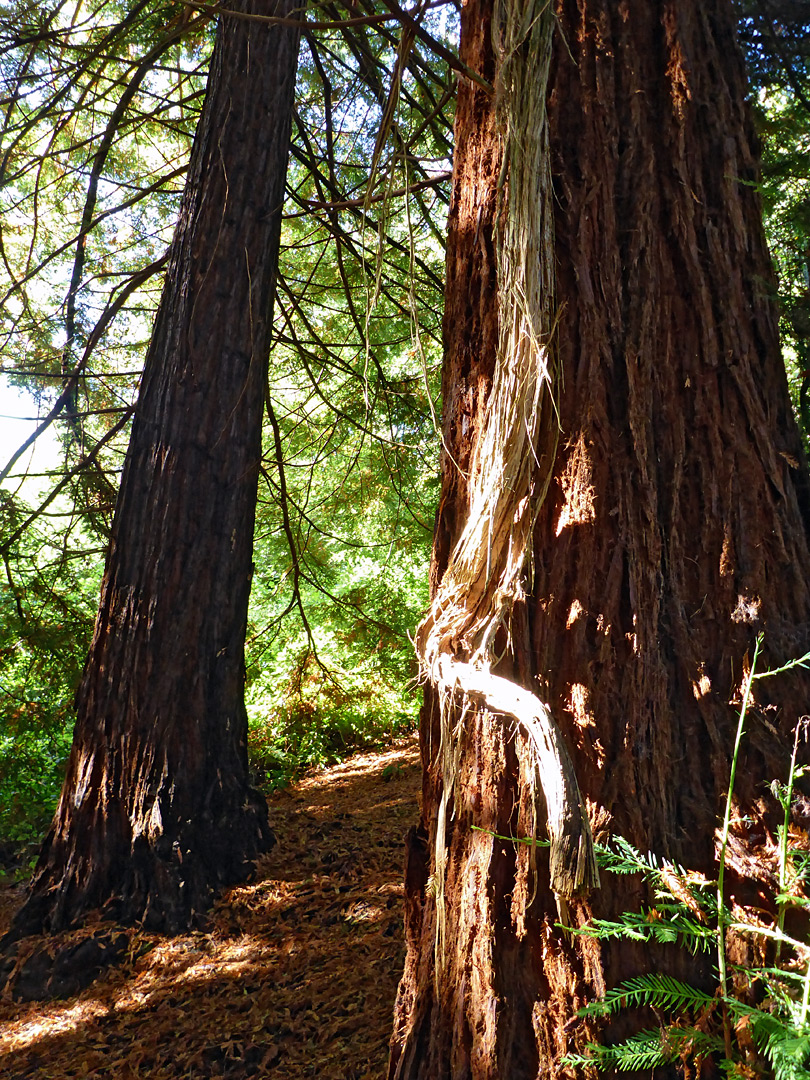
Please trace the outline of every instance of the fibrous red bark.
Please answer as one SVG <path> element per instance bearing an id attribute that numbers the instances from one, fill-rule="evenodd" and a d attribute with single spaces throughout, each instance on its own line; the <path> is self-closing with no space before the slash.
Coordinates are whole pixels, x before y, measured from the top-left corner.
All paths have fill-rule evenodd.
<path id="1" fill-rule="evenodd" d="M 143 919 L 148 926 L 171 932 L 186 926 L 219 886 L 245 877 L 256 854 L 272 842 L 264 800 L 249 786 L 244 699 L 244 647 L 272 307 L 299 38 L 296 25 L 268 25 L 223 13 L 166 281 L 148 353 L 121 487 L 93 642 L 77 698 L 78 718 L 63 794 L 35 873 L 31 895 L 16 923 L 16 932 L 68 927 L 93 907 L 103 907 L 122 922 Z M 229 6 L 236 13 L 290 16 L 293 0 L 242 0 Z"/>
<path id="2" fill-rule="evenodd" d="M 756 191 L 757 164 L 730 4 L 723 0 L 561 0 L 549 102 L 555 194 L 561 437 L 552 486 L 535 528 L 532 595 L 511 616 L 511 647 L 497 670 L 544 697 L 562 728 L 596 826 L 712 876 L 717 820 L 728 780 L 739 688 L 754 639 L 764 629 L 768 661 L 781 662 L 806 652 L 810 617 L 809 481 L 780 355 L 770 267 Z M 468 712 L 460 741 L 455 806 L 437 842 L 442 779 L 437 702 L 429 690 L 421 724 L 425 773 L 422 823 L 410 836 L 406 881 L 408 953 L 396 1010 L 390 1076 L 403 1079 L 558 1077 L 560 1057 L 588 1035 L 574 1014 L 589 998 L 652 965 L 702 978 L 693 958 L 568 938 L 554 926 L 559 916 L 539 859 L 534 900 L 529 851 L 497 837 L 526 835 L 530 817 L 520 741 L 494 714 Z M 483 89 L 461 86 L 457 112 L 457 154 L 448 242 L 443 488 L 434 549 L 433 589 L 440 581 L 468 513 L 465 470 L 484 422 L 497 344 L 497 269 L 491 235 L 501 167 L 493 101 Z M 765 683 L 745 744 L 734 850 L 737 899 L 766 904 L 747 860 L 769 836 L 767 782 L 787 772 L 791 729 L 805 708 L 807 683 L 794 676 Z M 492 82 L 496 77 L 487 0 L 469 0 L 462 17 L 462 59 Z M 574 924 L 638 907 L 643 895 L 632 879 L 614 879 L 608 887 L 568 906 Z M 434 966 L 435 903 L 426 890 L 440 840 L 449 849 L 444 894 L 446 968 Z"/>

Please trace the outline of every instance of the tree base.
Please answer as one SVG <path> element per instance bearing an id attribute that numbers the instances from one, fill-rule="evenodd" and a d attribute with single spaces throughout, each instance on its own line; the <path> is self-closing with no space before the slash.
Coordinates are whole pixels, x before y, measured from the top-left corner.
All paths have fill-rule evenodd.
<path id="1" fill-rule="evenodd" d="M 223 888 L 248 880 L 255 870 L 255 860 L 274 846 L 277 838 L 269 827 L 266 802 L 259 792 L 250 790 L 239 813 L 217 823 L 203 820 L 179 833 L 180 839 L 168 844 L 162 836 L 150 845 L 142 835 L 133 842 L 104 843 L 97 848 L 104 856 L 94 861 L 81 852 L 74 834 L 70 848 L 56 839 L 54 827 L 45 842 L 31 885 L 29 896 L 12 921 L 11 928 L 0 943 L 0 958 L 20 940 L 44 933 L 56 933 L 84 926 L 91 915 L 124 926 L 140 925 L 146 930 L 171 936 L 195 927 Z"/>
<path id="2" fill-rule="evenodd" d="M 80 882 L 70 869 L 61 879 L 55 876 L 55 844 L 48 838 L 29 894 L 0 943 L 0 989 L 19 1002 L 68 997 L 84 989 L 126 954 L 129 938 L 121 927 L 139 926 L 148 931 L 173 936 L 205 925 L 207 912 L 222 889 L 249 880 L 255 871 L 255 859 L 275 846 L 276 838 L 269 826 L 264 798 L 252 791 L 249 809 L 245 810 L 240 826 L 203 846 L 202 830 L 195 831 L 199 856 L 173 846 L 168 856 L 156 846 L 133 851 L 128 860 L 112 860 L 103 867 L 91 868 Z"/>

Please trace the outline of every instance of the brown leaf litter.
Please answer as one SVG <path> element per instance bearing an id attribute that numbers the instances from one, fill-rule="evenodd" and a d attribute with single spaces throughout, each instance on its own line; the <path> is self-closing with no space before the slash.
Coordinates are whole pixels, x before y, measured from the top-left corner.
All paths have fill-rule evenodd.
<path id="1" fill-rule="evenodd" d="M 169 939 L 135 929 L 117 931 L 114 939 L 125 958 L 80 994 L 45 1003 L 0 1001 L 0 1078 L 48 1080 L 94 1077 L 121 1080 L 265 1076 L 280 1080 L 379 1080 L 385 1073 L 395 991 L 403 960 L 402 926 L 404 835 L 418 817 L 419 761 L 415 739 L 410 736 L 386 752 L 356 756 L 335 767 L 311 775 L 269 799 L 271 823 L 279 842 L 259 863 L 254 882 L 228 890 L 215 905 L 207 930 Z M 21 888 L 0 887 L 0 935 L 22 899 Z"/>

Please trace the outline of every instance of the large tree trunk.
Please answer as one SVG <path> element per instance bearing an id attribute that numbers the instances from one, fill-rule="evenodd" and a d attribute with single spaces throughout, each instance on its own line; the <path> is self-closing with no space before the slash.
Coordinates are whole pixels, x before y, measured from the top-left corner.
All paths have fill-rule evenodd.
<path id="1" fill-rule="evenodd" d="M 299 40 L 297 26 L 264 24 L 225 14 L 221 20 L 166 283 L 149 348 L 116 513 L 94 638 L 77 698 L 77 724 L 62 797 L 34 876 L 31 896 L 17 920 L 16 932 L 64 928 L 98 905 L 122 921 L 145 919 L 146 926 L 176 932 L 209 904 L 212 890 L 247 876 L 255 856 L 272 842 L 264 800 L 249 787 L 244 698 L 244 650 L 273 296 Z M 230 5 L 235 12 L 286 16 L 296 7 L 292 0 L 245 0 Z"/>
<path id="2" fill-rule="evenodd" d="M 758 175 L 730 4 L 723 0 L 561 0 L 548 100 L 554 184 L 561 436 L 551 484 L 534 529 L 531 595 L 514 603 L 498 672 L 534 691 L 552 708 L 595 825 L 697 870 L 713 873 L 716 827 L 728 781 L 741 679 L 757 632 L 764 630 L 767 659 L 782 662 L 807 650 L 810 590 L 808 477 L 780 354 L 770 268 L 753 181 Z M 529 849 L 496 838 L 527 835 L 532 819 L 522 731 L 493 709 L 459 708 L 447 723 L 447 685 L 427 690 L 421 736 L 425 772 L 422 821 L 409 838 L 406 925 L 408 951 L 396 1009 L 390 1075 L 401 1080 L 554 1077 L 563 1052 L 581 1047 L 588 1030 L 572 1021 L 578 1008 L 608 986 L 656 966 L 700 977 L 692 957 L 651 955 L 629 943 L 601 948 L 590 938 L 569 939 L 555 928 L 559 908 L 540 858 L 534 899 Z M 477 87 L 461 85 L 457 109 L 453 199 L 448 240 L 443 489 L 435 539 L 433 590 L 437 597 L 467 520 L 476 443 L 486 428 L 498 339 L 497 189 L 505 174 L 494 99 Z M 806 707 L 807 682 L 792 676 L 766 683 L 744 745 L 734 852 L 737 899 L 760 902 L 739 861 L 765 840 L 768 810 L 766 781 L 785 777 L 791 728 Z M 463 8 L 461 50 L 464 62 L 497 84 L 489 0 L 472 0 Z M 568 897 L 566 917 L 576 924 L 639 907 L 638 882 L 615 877 L 589 896 Z M 449 810 L 445 788 L 448 759 L 455 775 Z M 442 911 L 433 893 L 443 863 Z M 440 750 L 451 732 L 454 756 Z"/>

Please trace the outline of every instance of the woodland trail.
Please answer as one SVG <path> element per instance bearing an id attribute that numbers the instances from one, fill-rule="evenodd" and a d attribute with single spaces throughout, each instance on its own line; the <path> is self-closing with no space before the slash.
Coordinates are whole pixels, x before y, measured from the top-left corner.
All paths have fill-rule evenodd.
<path id="1" fill-rule="evenodd" d="M 418 816 L 419 756 L 414 736 L 381 753 L 359 755 L 270 796 L 270 821 L 279 842 L 261 861 L 254 882 L 228 890 L 217 903 L 204 930 L 170 939 L 132 929 L 119 939 L 125 958 L 81 993 L 48 1003 L 0 1001 L 0 1078 L 47 1080 L 93 1077 L 115 1080 L 270 1077 L 274 1080 L 380 1080 L 385 1074 L 395 992 L 403 961 L 402 924 L 404 836 Z M 0 935 L 22 895 L 20 887 L 0 889 Z M 77 941 L 93 933 L 91 928 L 73 933 Z M 35 946 L 52 945 L 54 939 L 39 939 Z M 59 935 L 63 946 L 71 935 Z"/>

